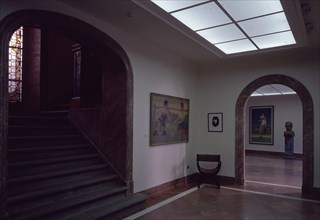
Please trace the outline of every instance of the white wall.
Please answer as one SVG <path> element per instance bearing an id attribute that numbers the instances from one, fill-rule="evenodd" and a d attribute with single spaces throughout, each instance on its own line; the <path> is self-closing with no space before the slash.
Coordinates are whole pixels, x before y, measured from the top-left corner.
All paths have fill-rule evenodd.
<path id="1" fill-rule="evenodd" d="M 247 102 L 246 107 L 246 118 L 249 119 L 249 108 L 253 106 L 274 106 L 274 145 L 249 144 L 249 120 L 246 120 L 245 141 L 245 148 L 249 150 L 265 151 L 274 152 L 285 152 L 284 138 L 283 133 L 285 130 L 285 122 L 290 120 L 293 124 L 293 131 L 295 132 L 294 143 L 294 153 L 302 154 L 302 140 L 303 142 L 302 133 L 302 104 L 300 99 L 298 95 L 283 95 L 279 96 L 275 95 L 276 96 L 266 96 L 250 97 Z"/>
<path id="2" fill-rule="evenodd" d="M 193 103 L 194 99 L 195 86 L 193 82 L 195 79 L 195 67 L 182 62 L 178 59 L 170 55 L 165 51 L 161 51 L 160 48 L 155 48 L 151 45 L 144 44 L 137 42 L 140 47 L 134 49 L 134 53 L 130 54 L 133 67 L 134 77 L 134 111 L 133 166 L 134 167 L 133 174 L 135 185 L 135 191 L 140 191 L 187 175 L 187 155 L 193 155 L 188 151 L 192 152 L 192 148 L 194 141 L 193 135 L 195 128 L 193 125 L 195 120 L 194 109 L 196 107 Z M 189 143 L 154 146 L 149 146 L 149 126 L 150 104 L 150 93 L 152 92 L 190 99 L 190 132 Z"/>

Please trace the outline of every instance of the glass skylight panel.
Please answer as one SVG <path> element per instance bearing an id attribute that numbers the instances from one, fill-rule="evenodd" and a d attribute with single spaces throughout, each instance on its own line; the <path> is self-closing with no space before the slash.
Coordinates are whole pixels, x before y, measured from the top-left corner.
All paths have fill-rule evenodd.
<path id="1" fill-rule="evenodd" d="M 273 33 L 277 32 L 286 31 L 290 30 L 290 27 L 286 18 L 285 14 L 283 12 L 279 13 L 267 16 L 261 17 L 254 19 L 248 20 L 241 22 L 238 23 L 245 32 L 251 37 L 256 36 Z"/>
<path id="2" fill-rule="evenodd" d="M 194 7 L 176 12 L 170 14 L 190 28 L 193 30 L 198 30 L 206 28 L 212 27 L 229 23 L 231 23 L 231 21 L 223 12 L 214 2 L 210 2 L 205 4 Z"/>
<path id="3" fill-rule="evenodd" d="M 229 24 L 231 25 L 226 25 L 213 28 L 200 31 L 196 32 L 211 43 L 214 44 L 224 42 L 241 39 L 246 37 L 239 29 L 235 24 Z"/>
<path id="4" fill-rule="evenodd" d="M 268 14 L 283 11 L 283 9 L 280 0 L 227 0 L 217 0 L 231 16 L 237 21 L 250 18 Z"/>
<path id="5" fill-rule="evenodd" d="M 208 1 L 209 0 L 150 0 L 154 3 L 163 9 L 168 12 L 170 12 L 184 8 L 192 6 L 198 4 Z"/>
<path id="6" fill-rule="evenodd" d="M 257 89 L 257 92 L 259 92 L 265 95 L 270 94 L 270 93 L 273 94 L 277 93 L 280 94 L 280 92 L 270 85 L 266 85 L 264 86 L 263 86 Z"/>
<path id="7" fill-rule="evenodd" d="M 296 92 L 294 91 L 289 91 L 287 92 L 282 92 L 282 94 L 287 95 L 296 94 Z"/>
<path id="8" fill-rule="evenodd" d="M 291 31 L 286 31 L 288 32 L 284 32 L 273 34 L 257 37 L 252 38 L 252 39 L 259 48 L 262 49 L 277 47 L 282 46 L 295 44 L 296 42 L 293 35 Z"/>
<path id="9" fill-rule="evenodd" d="M 255 91 L 255 92 L 252 93 L 251 96 L 263 96 L 263 94 L 259 93 Z"/>
<path id="10" fill-rule="evenodd" d="M 296 92 L 290 88 L 284 85 L 280 84 L 273 84 L 271 85 L 274 89 L 278 90 L 281 94 L 296 94 Z"/>
<path id="11" fill-rule="evenodd" d="M 281 95 L 296 94 L 296 92 L 290 88 L 284 85 L 280 84 L 269 84 L 271 85 L 266 85 L 259 88 L 254 92 L 250 95 L 253 96 L 262 96 L 277 95 Z"/>
<path id="12" fill-rule="evenodd" d="M 215 46 L 225 53 L 228 54 L 230 54 L 244 52 L 257 50 L 257 49 L 248 39 L 244 39 L 242 40 L 234 41 L 225 43 L 217 44 L 215 44 Z"/>
<path id="13" fill-rule="evenodd" d="M 202 37 L 226 54 L 231 54 L 245 52 L 276 47 L 297 44 L 285 14 L 280 0 L 150 0 L 155 4 L 167 12 Z"/>
<path id="14" fill-rule="evenodd" d="M 280 95 L 282 94 L 278 92 L 269 92 L 271 93 L 266 93 L 263 95 L 267 96 Z"/>

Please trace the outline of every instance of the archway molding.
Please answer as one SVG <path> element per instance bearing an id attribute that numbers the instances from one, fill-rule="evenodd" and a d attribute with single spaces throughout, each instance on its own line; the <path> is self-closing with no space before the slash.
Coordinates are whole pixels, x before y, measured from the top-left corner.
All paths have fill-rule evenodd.
<path id="1" fill-rule="evenodd" d="M 284 75 L 268 75 L 259 78 L 251 82 L 243 89 L 238 98 L 236 103 L 235 124 L 235 175 L 236 183 L 241 185 L 245 183 L 244 174 L 244 161 L 245 149 L 244 145 L 245 135 L 245 106 L 248 99 L 254 91 L 262 86 L 269 84 L 281 84 L 289 87 L 295 91 L 300 98 L 302 103 L 303 116 L 303 160 L 302 193 L 313 193 L 314 169 L 314 113 L 312 97 L 306 87 L 299 81 L 291 77 Z"/>
<path id="2" fill-rule="evenodd" d="M 131 65 L 128 56 L 122 47 L 114 40 L 105 33 L 81 20 L 62 14 L 40 10 L 21 10 L 8 15 L 0 23 L 0 126 L 0 203 L 1 201 L 0 213 L 5 213 L 6 209 L 7 177 L 7 145 L 8 121 L 8 46 L 11 36 L 15 30 L 21 26 L 29 26 L 42 29 L 46 29 L 69 38 L 94 51 L 99 55 L 99 61 L 102 67 L 103 87 L 103 124 L 105 124 L 103 142 L 104 146 L 112 146 L 106 151 L 117 154 L 111 157 L 114 166 L 118 171 L 129 187 L 129 191 L 133 191 L 132 172 L 132 157 L 133 101 L 133 77 Z"/>

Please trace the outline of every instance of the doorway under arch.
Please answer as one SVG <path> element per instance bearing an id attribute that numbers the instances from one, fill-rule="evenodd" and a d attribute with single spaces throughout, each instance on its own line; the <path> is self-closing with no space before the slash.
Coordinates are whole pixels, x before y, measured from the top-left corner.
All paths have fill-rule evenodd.
<path id="1" fill-rule="evenodd" d="M 269 84 L 281 84 L 289 87 L 295 91 L 300 98 L 302 103 L 303 121 L 303 154 L 302 189 L 302 193 L 310 193 L 313 191 L 314 169 L 314 113 L 312 97 L 306 87 L 302 83 L 291 77 L 283 75 L 267 75 L 269 76 L 264 76 L 257 79 L 248 84 L 241 92 L 237 100 L 235 118 L 235 176 L 237 184 L 244 184 L 244 156 L 245 146 L 244 148 L 245 140 L 244 134 L 245 126 L 245 113 L 244 111 L 247 100 L 254 91 L 262 86 Z"/>
<path id="2" fill-rule="evenodd" d="M 50 30 L 69 38 L 85 46 L 99 55 L 99 61 L 102 67 L 102 76 L 103 96 L 102 111 L 103 135 L 102 140 L 105 153 L 112 155 L 112 157 L 107 157 L 128 185 L 129 191 L 133 192 L 132 171 L 132 146 L 133 112 L 133 77 L 131 65 L 128 56 L 122 47 L 105 33 L 90 25 L 78 19 L 65 15 L 48 11 L 36 10 L 22 10 L 10 14 L 0 21 L 0 27 L 0 120 L 0 213 L 6 209 L 7 157 L 8 113 L 8 48 L 10 39 L 14 31 L 21 26 L 29 26 L 37 28 Z"/>

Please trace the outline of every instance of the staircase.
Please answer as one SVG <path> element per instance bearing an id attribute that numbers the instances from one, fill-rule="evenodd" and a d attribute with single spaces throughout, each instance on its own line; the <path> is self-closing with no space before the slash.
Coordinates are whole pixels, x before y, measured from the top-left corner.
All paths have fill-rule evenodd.
<path id="1" fill-rule="evenodd" d="M 68 120 L 63 110 L 53 113 L 48 112 L 40 116 L 9 116 L 8 143 L 8 207 L 9 219 L 117 219 L 122 217 L 123 213 L 128 213 L 142 209 L 146 196 L 139 194 L 127 195 L 128 188 L 100 156 L 95 149 Z"/>

